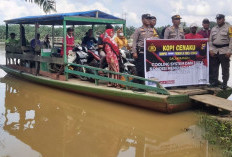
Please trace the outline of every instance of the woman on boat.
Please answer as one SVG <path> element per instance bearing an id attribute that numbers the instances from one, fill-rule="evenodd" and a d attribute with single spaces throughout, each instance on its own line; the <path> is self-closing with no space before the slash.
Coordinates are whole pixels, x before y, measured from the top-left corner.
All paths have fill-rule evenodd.
<path id="1" fill-rule="evenodd" d="M 117 44 L 119 48 L 120 49 L 124 47 L 127 49 L 131 49 L 130 48 L 128 44 L 128 42 L 123 33 L 123 30 L 122 29 L 118 29 L 117 31 L 117 35 L 114 40 L 115 40 L 115 41 Z"/>
<path id="2" fill-rule="evenodd" d="M 120 54 L 119 49 L 116 43 L 113 38 L 114 34 L 114 30 L 112 29 L 107 29 L 105 32 L 104 38 L 103 41 L 105 46 L 104 49 L 106 53 L 106 58 L 108 65 L 110 71 L 119 72 L 119 63 L 118 59 Z M 119 75 L 113 74 L 109 74 L 108 77 L 111 78 L 115 79 L 119 79 Z M 115 87 L 120 88 L 119 84 L 113 83 L 108 83 L 108 86 L 113 87 Z"/>

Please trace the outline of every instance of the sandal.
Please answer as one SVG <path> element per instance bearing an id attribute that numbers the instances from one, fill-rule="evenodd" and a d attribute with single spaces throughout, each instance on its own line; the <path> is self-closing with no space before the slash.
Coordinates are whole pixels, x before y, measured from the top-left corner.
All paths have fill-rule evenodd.
<path id="1" fill-rule="evenodd" d="M 98 73 L 100 76 L 104 76 L 104 73 L 102 71 L 98 71 Z"/>
<path id="2" fill-rule="evenodd" d="M 114 85 L 113 84 L 109 84 L 108 82 L 107 87 L 114 87 Z"/>
<path id="3" fill-rule="evenodd" d="M 118 85 L 114 87 L 117 89 L 121 89 L 120 85 Z"/>

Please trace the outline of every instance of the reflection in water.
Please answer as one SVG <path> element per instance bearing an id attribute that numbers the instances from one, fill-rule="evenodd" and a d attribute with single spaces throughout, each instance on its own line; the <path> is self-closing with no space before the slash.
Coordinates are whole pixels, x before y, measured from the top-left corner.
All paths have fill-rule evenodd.
<path id="1" fill-rule="evenodd" d="M 170 156 L 210 156 L 207 146 L 207 142 L 201 139 L 198 128 L 194 125 L 197 119 L 195 114 L 189 111 L 170 115 L 158 113 L 128 106 L 121 106 L 120 104 L 86 97 L 66 92 L 59 91 L 34 84 L 28 83 L 6 75 L 1 81 L 1 96 L 5 95 L 5 99 L 1 100 L 1 105 L 0 118 L 0 132 L 2 137 L 0 139 L 0 148 L 4 153 L 0 152 L 0 156 L 20 156 L 15 153 L 19 151 L 22 156 L 66 157 L 80 156 L 83 157 L 106 157 L 137 157 Z M 189 128 L 188 132 L 183 128 Z"/>

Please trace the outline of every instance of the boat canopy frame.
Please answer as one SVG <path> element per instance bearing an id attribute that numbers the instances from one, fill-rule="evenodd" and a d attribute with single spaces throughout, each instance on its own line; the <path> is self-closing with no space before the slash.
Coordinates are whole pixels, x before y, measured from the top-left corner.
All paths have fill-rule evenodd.
<path id="1" fill-rule="evenodd" d="M 21 28 L 23 24 L 35 24 L 35 40 L 37 32 L 38 25 L 52 25 L 52 37 L 54 40 L 54 26 L 58 25 L 63 26 L 63 33 L 64 53 L 66 50 L 66 37 L 67 33 L 66 31 L 67 25 L 92 25 L 94 31 L 94 25 L 115 24 L 123 24 L 123 30 L 126 35 L 126 20 L 118 18 L 112 15 L 107 14 L 98 10 L 94 10 L 92 11 L 84 12 L 80 12 L 60 14 L 47 15 L 37 16 L 32 16 L 14 19 L 4 21 L 6 24 L 6 38 L 8 38 L 8 24 L 19 24 Z M 65 52 L 64 55 L 64 60 L 63 64 L 65 65 L 64 72 L 67 81 L 68 79 L 68 73 L 73 74 L 80 75 L 86 77 L 92 78 L 95 80 L 95 84 L 98 85 L 98 80 L 102 80 L 125 85 L 128 90 L 128 87 L 132 87 L 154 91 L 161 94 L 169 95 L 169 92 L 164 88 L 156 81 L 143 78 L 136 76 L 120 73 L 116 73 L 112 71 L 106 70 L 101 69 L 93 67 L 71 63 L 67 63 L 67 56 Z M 98 71 L 102 71 L 107 73 L 116 74 L 126 77 L 126 81 L 117 80 L 109 78 L 105 78 L 98 75 Z M 81 72 L 68 69 L 68 65 L 76 66 L 79 67 L 88 68 L 94 71 L 94 74 L 88 74 Z M 133 78 L 136 79 L 155 83 L 158 87 L 153 87 L 135 83 L 129 81 L 129 78 Z M 12 55 L 8 54 L 7 56 L 10 58 L 22 59 L 32 58 L 30 57 L 22 57 L 18 55 L 20 54 Z M 32 59 L 37 63 L 46 60 L 44 59 L 46 58 L 38 56 Z M 51 58 L 52 63 L 55 62 L 59 63 L 62 61 L 55 60 L 53 62 Z M 22 38 L 22 34 L 20 30 L 20 41 Z M 22 46 L 22 41 L 21 44 Z"/>

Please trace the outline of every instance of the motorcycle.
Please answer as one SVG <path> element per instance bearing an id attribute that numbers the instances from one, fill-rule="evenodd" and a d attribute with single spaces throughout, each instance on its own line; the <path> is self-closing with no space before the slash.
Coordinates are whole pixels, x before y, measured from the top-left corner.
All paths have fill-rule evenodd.
<path id="1" fill-rule="evenodd" d="M 125 48 L 123 48 L 121 49 L 120 50 L 119 62 L 120 66 L 120 72 L 127 73 L 132 75 L 136 75 L 136 69 L 134 64 L 134 60 L 130 51 L 129 51 Z M 100 62 L 101 58 L 98 51 L 97 50 L 96 46 L 91 46 L 93 47 L 89 47 L 87 51 L 88 55 L 87 64 L 90 66 L 96 67 L 100 67 Z M 103 65 L 102 64 L 102 69 L 104 69 L 108 70 L 108 65 L 106 61 L 105 61 Z"/>
<path id="2" fill-rule="evenodd" d="M 76 45 L 73 49 L 72 53 L 69 53 L 68 57 L 67 59 L 69 63 L 74 63 L 82 65 L 88 65 L 87 62 L 88 54 L 85 52 L 87 51 L 86 48 L 79 45 Z M 69 66 L 69 68 L 72 68 L 72 70 L 79 71 L 85 73 L 87 73 L 87 69 L 84 67 Z M 88 80 L 88 78 L 87 77 L 78 75 L 79 78 L 84 81 Z"/>
<path id="3" fill-rule="evenodd" d="M 134 60 L 130 51 L 123 47 L 123 48 L 120 49 L 120 59 L 124 68 L 119 71 L 121 71 L 128 74 L 132 75 L 136 75 L 136 66 L 135 68 Z"/>
<path id="4" fill-rule="evenodd" d="M 76 45 L 71 52 L 70 50 L 69 53 L 67 56 L 67 62 L 70 63 L 74 63 L 82 65 L 89 65 L 87 64 L 87 60 L 88 54 L 86 52 L 85 48 L 79 45 Z M 62 67 L 62 65 L 51 63 L 50 66 L 50 71 L 52 72 L 59 73 L 63 73 L 64 69 L 64 67 Z M 87 72 L 86 68 L 82 67 L 72 66 L 73 65 L 68 65 L 68 68 L 72 70 L 79 71 L 86 73 Z M 52 57 L 63 57 L 60 54 L 60 50 L 58 49 L 56 53 L 52 53 L 51 56 Z M 89 79 L 88 78 L 83 76 L 77 75 L 79 76 L 71 74 L 70 76 L 73 77 L 79 77 L 80 79 L 85 81 Z"/>

